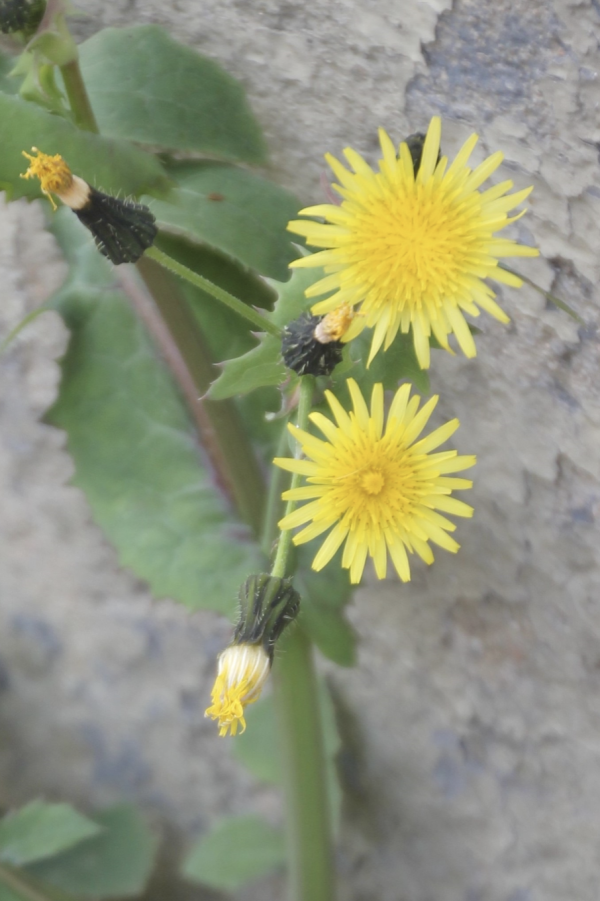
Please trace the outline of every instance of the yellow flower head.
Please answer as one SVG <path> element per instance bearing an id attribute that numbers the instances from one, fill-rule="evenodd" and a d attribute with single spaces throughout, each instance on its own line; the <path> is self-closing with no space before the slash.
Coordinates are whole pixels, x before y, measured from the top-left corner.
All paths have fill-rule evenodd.
<path id="1" fill-rule="evenodd" d="M 422 369 L 430 363 L 429 339 L 432 332 L 441 346 L 449 350 L 448 337 L 453 332 L 464 354 L 473 358 L 477 350 L 463 314 L 479 316 L 479 306 L 504 323 L 510 319 L 494 301 L 494 291 L 482 280 L 488 277 L 518 288 L 522 280 L 498 267 L 498 259 L 509 256 L 537 256 L 538 250 L 494 235 L 524 213 L 510 217 L 506 214 L 524 201 L 533 188 L 507 194 L 514 184 L 509 179 L 482 192 L 478 189 L 500 165 L 504 155 L 498 151 L 472 170 L 466 165 L 479 136 L 472 134 L 449 167 L 447 157 L 439 158 L 441 120 L 435 116 L 429 125 L 417 174 L 407 143 L 401 143 L 399 155 L 385 131 L 378 131 L 383 155 L 376 172 L 351 147 L 343 150 L 352 172 L 329 154 L 325 157 L 341 184 L 333 186 L 343 199 L 341 205 L 324 204 L 300 210 L 300 215 L 324 218 L 325 224 L 303 219 L 290 222 L 287 229 L 306 238 L 309 245 L 323 250 L 292 262 L 293 267 L 323 267 L 326 276 L 307 289 L 307 298 L 333 293 L 311 307 L 314 314 L 324 314 L 344 304 L 360 305 L 361 314 L 342 340 L 352 340 L 366 325 L 374 330 L 369 362 L 382 346 L 387 350 L 397 333 L 412 330 L 416 354 Z"/>
<path id="2" fill-rule="evenodd" d="M 55 204 L 50 192 L 60 195 L 70 190 L 73 184 L 73 175 L 62 157 L 58 154 L 51 156 L 39 151 L 36 147 L 32 147 L 32 151 L 36 156 L 31 155 L 24 151 L 22 153 L 30 162 L 30 166 L 21 177 L 25 179 L 36 178 L 40 180 L 42 192 L 49 198 L 55 210 Z"/>
<path id="3" fill-rule="evenodd" d="M 225 736 L 229 733 L 235 736 L 240 726 L 243 733 L 246 728 L 244 713 L 245 707 L 258 699 L 271 668 L 271 660 L 261 643 L 253 644 L 244 643 L 230 645 L 219 657 L 218 672 L 211 694 L 212 704 L 206 711 L 204 715 L 218 721 L 220 735 Z"/>
<path id="4" fill-rule="evenodd" d="M 377 384 L 373 387 L 370 412 L 355 380 L 349 378 L 347 382 L 354 409 L 347 413 L 331 392 L 325 392 L 336 423 L 317 411 L 309 416 L 326 438 L 322 440 L 294 426 L 288 428 L 300 443 L 306 459 L 277 458 L 274 463 L 284 469 L 307 476 L 307 485 L 284 492 L 283 499 L 310 501 L 282 519 L 278 526 L 284 530 L 305 526 L 294 538 L 294 544 L 304 543 L 331 529 L 311 565 L 317 572 L 325 566 L 345 541 L 341 565 L 350 570 L 351 583 L 360 582 L 368 554 L 372 558 L 378 578 L 386 578 L 388 552 L 402 581 L 411 579 L 407 552 L 415 552 L 428 564 L 434 560 L 429 541 L 455 553 L 460 546 L 447 534 L 457 527 L 441 513 L 470 517 L 474 511 L 470 506 L 450 496 L 454 490 L 470 488 L 471 480 L 447 476 L 475 465 L 475 456 L 458 456 L 455 450 L 431 453 L 451 436 L 460 425 L 456 418 L 417 441 L 439 399 L 432 397 L 419 411 L 420 397 L 410 395 L 411 386 L 406 384 L 398 388 L 385 423 L 383 385 Z"/>

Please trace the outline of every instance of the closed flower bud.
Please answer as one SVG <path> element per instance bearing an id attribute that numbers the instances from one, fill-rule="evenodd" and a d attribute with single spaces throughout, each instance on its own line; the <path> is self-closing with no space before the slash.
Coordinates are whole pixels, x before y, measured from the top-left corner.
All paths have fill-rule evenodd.
<path id="1" fill-rule="evenodd" d="M 239 727 L 243 733 L 246 727 L 244 708 L 258 699 L 269 674 L 273 660 L 274 647 L 286 626 L 294 620 L 298 613 L 300 604 L 300 595 L 293 589 L 290 579 L 283 579 L 264 574 L 250 575 L 239 590 L 240 616 L 231 645 L 224 650 L 219 658 L 217 675 L 212 691 L 212 704 L 206 711 L 205 715 L 218 721 L 220 736 L 236 735 Z"/>
<path id="2" fill-rule="evenodd" d="M 423 151 L 426 135 L 423 133 L 413 133 L 406 138 L 405 141 L 411 156 L 413 162 L 414 174 L 416 176 L 420 168 Z M 441 159 L 441 151 L 438 149 L 437 162 Z"/>
<path id="3" fill-rule="evenodd" d="M 45 0 L 0 0 L 0 32 L 7 34 L 21 32 L 27 37 L 33 35 L 37 29 L 44 15 L 46 4 Z"/>

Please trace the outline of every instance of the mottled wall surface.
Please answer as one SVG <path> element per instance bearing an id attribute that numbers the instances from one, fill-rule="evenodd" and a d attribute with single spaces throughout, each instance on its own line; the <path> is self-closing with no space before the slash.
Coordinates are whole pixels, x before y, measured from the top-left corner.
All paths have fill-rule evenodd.
<path id="1" fill-rule="evenodd" d="M 600 878 L 600 390 L 597 283 L 600 209 L 600 7 L 597 2 L 447 2 L 228 0 L 216 4 L 186 0 L 174 4 L 79 1 L 78 33 L 83 38 L 103 26 L 152 21 L 221 62 L 243 82 L 270 143 L 273 177 L 309 202 L 319 200 L 323 153 L 349 144 L 375 159 L 377 126 L 384 125 L 396 139 L 423 127 L 434 112 L 444 117 L 443 149 L 451 155 L 473 129 L 481 135 L 479 158 L 501 147 L 507 156 L 503 171 L 519 187 L 535 184 L 528 215 L 513 228 L 522 241 L 538 244 L 543 255 L 520 268 L 570 302 L 587 321 L 581 329 L 528 288 L 500 290 L 512 322 L 507 328 L 482 315 L 477 360 L 435 354 L 431 385 L 442 392 L 439 419 L 459 415 L 458 449 L 477 453 L 474 520 L 459 523 L 460 555 L 440 552 L 432 569 L 416 564 L 412 584 L 366 582 L 349 612 L 360 637 L 360 664 L 353 672 L 330 669 L 347 744 L 340 763 L 349 798 L 338 860 L 344 901 L 597 901 Z M 277 818 L 279 798 L 238 769 L 202 715 L 212 678 L 214 657 L 228 636 L 228 623 L 208 613 L 190 616 L 170 603 L 155 603 L 131 575 L 119 569 L 114 553 L 91 521 L 84 497 L 67 483 L 72 469 L 61 434 L 37 421 L 56 393 L 58 357 L 68 338 L 60 322 L 50 314 L 37 320 L 0 361 L 0 725 L 1 801 L 19 803 L 37 793 L 95 805 L 124 797 L 137 800 L 168 827 L 191 834 L 209 826 L 220 813 L 259 811 Z M 0 328 L 4 333 L 59 282 L 63 265 L 35 206 L 0 207 Z M 281 898 L 283 885 L 275 878 L 242 892 L 244 901 Z M 213 897 L 195 889 L 189 897 Z"/>

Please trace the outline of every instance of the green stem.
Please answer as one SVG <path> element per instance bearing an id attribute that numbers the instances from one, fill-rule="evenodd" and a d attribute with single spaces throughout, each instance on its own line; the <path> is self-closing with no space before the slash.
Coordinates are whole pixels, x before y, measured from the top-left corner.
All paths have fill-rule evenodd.
<path id="1" fill-rule="evenodd" d="M 550 292 L 542 288 L 530 279 L 519 272 L 504 264 L 499 264 L 499 268 L 503 269 L 511 274 L 515 275 L 543 296 L 554 305 L 566 313 L 581 325 L 585 325 L 585 321 L 565 302 Z"/>
<path id="2" fill-rule="evenodd" d="M 310 641 L 301 628 L 296 628 L 285 642 L 283 653 L 275 662 L 273 672 L 280 741 L 286 808 L 290 901 L 333 901 L 335 894 L 330 816 L 325 771 L 325 755 L 316 677 Z"/>
<path id="3" fill-rule="evenodd" d="M 278 467 L 272 466 L 267 496 L 262 536 L 262 546 L 265 556 L 270 560 L 275 540 L 278 535 L 277 523 L 280 517 L 282 505 L 281 496 L 288 474 Z M 289 435 L 286 421 L 280 435 L 276 451 L 276 458 L 284 455 L 289 445 Z"/>
<path id="4" fill-rule="evenodd" d="M 310 376 L 301 377 L 297 421 L 297 426 L 302 429 L 306 429 L 310 411 L 315 382 L 314 377 Z M 278 543 L 276 557 L 272 569 L 272 575 L 281 578 L 285 576 L 292 539 L 292 530 L 286 530 L 281 533 Z M 293 489 L 298 486 L 301 476 L 294 472 L 289 488 Z M 296 501 L 288 500 L 285 515 L 290 514 L 295 509 Z"/>
<path id="5" fill-rule="evenodd" d="M 99 129 L 89 99 L 81 73 L 78 58 L 60 67 L 61 72 L 72 112 L 77 126 L 83 130 L 98 133 Z"/>
<path id="6" fill-rule="evenodd" d="M 204 338 L 180 291 L 179 284 L 160 266 L 143 256 L 137 263 L 137 267 L 180 354 L 185 370 L 179 381 L 190 405 L 200 434 L 202 444 L 211 460 L 221 486 L 230 497 L 242 517 L 250 526 L 256 536 L 260 536 L 263 520 L 265 488 L 261 471 L 236 407 L 232 401 L 212 401 L 203 397 L 218 373 L 210 359 L 210 354 Z M 193 384 L 191 395 L 185 388 L 186 371 Z M 171 367 L 177 379 L 177 365 Z"/>
<path id="7" fill-rule="evenodd" d="M 300 628 L 296 628 L 285 642 L 282 654 L 275 661 L 273 672 L 286 806 L 290 901 L 331 901 L 334 897 L 334 877 L 330 814 L 326 778 L 326 762 L 317 682 L 310 640 Z M 301 379 L 297 419 L 298 428 L 306 429 L 315 383 L 314 377 L 306 376 Z M 281 533 L 272 570 L 273 575 L 283 578 L 288 570 L 292 535 L 291 529 Z M 276 518 L 277 504 L 273 500 L 268 504 L 272 520 Z M 286 506 L 286 515 L 294 510 L 297 502 L 289 500 Z M 300 475 L 293 474 L 291 488 L 298 486 Z M 267 517 L 265 535 L 269 537 L 269 521 Z"/>
<path id="8" fill-rule="evenodd" d="M 146 250 L 145 256 L 153 260 L 209 294 L 252 324 L 259 330 L 280 338 L 281 330 L 262 315 L 222 288 L 216 285 L 186 266 L 180 263 L 154 246 Z"/>

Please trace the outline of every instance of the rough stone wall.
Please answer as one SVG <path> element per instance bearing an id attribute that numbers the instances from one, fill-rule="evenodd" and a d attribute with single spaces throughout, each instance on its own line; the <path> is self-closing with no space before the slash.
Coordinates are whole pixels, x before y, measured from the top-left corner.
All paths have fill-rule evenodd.
<path id="1" fill-rule="evenodd" d="M 539 245 L 543 256 L 520 268 L 570 302 L 587 321 L 581 329 L 528 288 L 500 291 L 513 324 L 507 328 L 482 315 L 476 361 L 435 353 L 431 385 L 442 392 L 439 417 L 460 416 L 459 450 L 479 454 L 472 499 L 477 515 L 457 528 L 462 548 L 457 558 L 440 551 L 433 568 L 415 565 L 412 584 L 366 582 L 349 613 L 360 636 L 360 661 L 353 672 L 329 668 L 347 744 L 340 763 L 349 798 L 338 858 L 342 901 L 597 901 L 600 876 L 600 540 L 600 391 L 598 323 L 600 7 L 596 0 L 458 0 L 454 3 L 381 0 L 245 0 L 179 0 L 177 4 L 79 1 L 81 38 L 103 26 L 158 21 L 179 38 L 220 61 L 244 83 L 270 143 L 273 177 L 311 203 L 319 199 L 323 151 L 338 153 L 347 143 L 375 159 L 377 126 L 384 125 L 396 139 L 425 126 L 433 112 L 443 115 L 443 148 L 451 155 L 473 129 L 481 135 L 479 157 L 500 148 L 507 154 L 503 170 L 519 187 L 535 184 L 528 215 L 514 229 L 521 239 Z M 38 793 L 93 805 L 125 798 L 138 800 L 169 832 L 198 833 L 222 813 L 257 811 L 277 817 L 279 798 L 238 769 L 202 715 L 213 674 L 214 656 L 228 636 L 228 623 L 207 612 L 190 617 L 172 604 L 153 602 L 144 586 L 118 568 L 114 553 L 91 521 L 84 497 L 67 483 L 72 469 L 61 434 L 37 421 L 56 392 L 56 363 L 68 339 L 59 320 L 46 314 L 29 327 L 0 361 L 0 777 L 3 803 L 20 803 Z M 34 206 L 0 207 L 0 327 L 4 333 L 58 284 L 62 264 Z M 246 901 L 282 898 L 282 882 L 272 878 L 239 894 Z M 211 898 L 200 889 L 179 897 Z"/>

